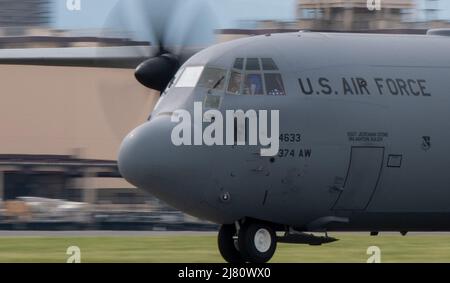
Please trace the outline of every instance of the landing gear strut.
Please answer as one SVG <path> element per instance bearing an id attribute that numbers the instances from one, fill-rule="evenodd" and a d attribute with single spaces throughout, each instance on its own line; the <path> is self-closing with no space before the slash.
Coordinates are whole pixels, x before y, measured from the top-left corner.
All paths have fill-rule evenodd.
<path id="1" fill-rule="evenodd" d="M 235 225 L 222 225 L 222 226 L 219 232 L 219 239 L 218 241 L 220 253 L 227 262 L 232 263 L 242 263 L 246 262 L 255 263 L 266 263 L 272 258 L 275 252 L 277 241 L 275 232 L 271 226 L 263 223 L 255 222 L 247 222 L 242 224 L 237 234 Z"/>

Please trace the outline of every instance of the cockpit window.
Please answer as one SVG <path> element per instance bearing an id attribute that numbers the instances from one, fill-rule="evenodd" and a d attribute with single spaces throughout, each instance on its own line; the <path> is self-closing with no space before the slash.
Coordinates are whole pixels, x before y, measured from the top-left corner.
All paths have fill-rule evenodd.
<path id="1" fill-rule="evenodd" d="M 276 96 L 280 96 L 286 95 L 284 86 L 281 75 L 276 73 L 271 74 L 270 72 L 269 74 L 265 74 L 266 90 L 268 95 Z"/>
<path id="2" fill-rule="evenodd" d="M 244 62 L 244 58 L 237 58 L 235 61 L 233 68 L 239 70 L 243 70 Z"/>
<path id="3" fill-rule="evenodd" d="M 246 70 L 255 71 L 259 71 L 261 69 L 260 66 L 259 59 L 257 58 L 248 58 L 247 61 Z"/>
<path id="4" fill-rule="evenodd" d="M 282 96 L 286 96 L 286 91 L 281 74 L 278 67 L 272 58 L 237 58 L 234 62 L 230 78 L 229 76 L 227 91 L 229 94 L 240 95 L 261 95 Z"/>
<path id="5" fill-rule="evenodd" d="M 240 94 L 240 90 L 242 79 L 242 74 L 238 72 L 233 71 L 231 74 L 227 91 L 228 92 L 235 95 L 239 95 Z"/>
<path id="6" fill-rule="evenodd" d="M 204 87 L 210 89 L 214 89 L 223 90 L 225 84 L 226 74 L 228 73 L 224 70 L 216 68 L 206 68 L 203 73 L 200 79 L 198 86 L 200 87 Z"/>
<path id="7" fill-rule="evenodd" d="M 245 82 L 243 92 L 244 95 L 262 95 L 264 94 L 263 83 L 261 74 L 247 74 L 245 80 Z"/>
<path id="8" fill-rule="evenodd" d="M 278 70 L 278 68 L 275 63 L 273 59 L 271 58 L 262 58 L 261 60 L 262 62 L 263 70 L 268 71 L 273 71 Z"/>
<path id="9" fill-rule="evenodd" d="M 186 67 L 182 73 L 180 77 L 176 83 L 175 87 L 195 87 L 197 84 L 204 69 L 204 67 L 202 66 L 194 66 L 192 67 Z"/>

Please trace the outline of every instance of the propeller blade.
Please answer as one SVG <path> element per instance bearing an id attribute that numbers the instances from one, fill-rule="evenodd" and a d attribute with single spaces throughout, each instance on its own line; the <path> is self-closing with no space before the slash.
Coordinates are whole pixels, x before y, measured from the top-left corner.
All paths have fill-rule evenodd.
<path id="1" fill-rule="evenodd" d="M 193 53 L 188 50 L 203 48 L 212 45 L 216 40 L 216 31 L 219 26 L 215 12 L 210 1 L 204 0 L 185 0 L 181 6 L 174 12 L 174 16 L 171 22 L 169 23 L 164 43 L 165 49 L 178 56 L 182 60 L 186 55 L 190 55 Z"/>
<path id="2" fill-rule="evenodd" d="M 215 41 L 215 31 L 217 24 L 214 17 L 214 13 L 208 1 L 204 0 L 184 0 L 182 3 L 178 1 L 169 1 L 165 4 L 160 6 L 155 10 L 154 1 L 140 2 L 142 9 L 156 11 L 158 15 L 152 18 L 152 25 L 159 43 L 160 56 L 147 60 L 138 66 L 136 70 L 135 76 L 138 81 L 146 87 L 160 91 L 164 90 L 181 65 L 196 52 L 191 52 L 194 46 L 205 46 L 209 45 Z"/>
<path id="3" fill-rule="evenodd" d="M 127 2 L 123 0 L 119 0 L 111 10 L 106 19 L 101 34 L 101 36 L 105 38 L 120 38 L 126 41 L 130 41 L 139 42 L 139 45 L 150 46 L 153 40 L 152 36 L 153 32 L 148 30 L 142 30 L 145 28 L 152 27 L 146 24 L 143 27 L 141 21 L 135 16 L 137 8 L 132 2 L 125 3 Z M 135 52 L 135 56 L 144 58 L 149 56 L 145 53 L 143 51 L 136 48 L 133 52 Z M 152 56 L 156 56 L 158 52 L 152 52 Z M 100 47 L 99 52 L 104 48 Z"/>
<path id="4" fill-rule="evenodd" d="M 174 11 L 176 11 L 179 5 L 180 1 L 178 0 L 134 0 L 134 1 L 139 9 L 139 13 L 141 18 L 141 24 L 145 25 L 144 33 L 151 38 L 154 46 L 158 46 L 160 50 L 158 54 L 163 54 L 167 52 L 164 47 L 166 39 L 167 31 L 170 21 L 173 17 Z"/>
<path id="5" fill-rule="evenodd" d="M 143 86 L 129 81 L 122 77 L 129 72 L 123 70 L 103 69 L 104 79 L 98 82 L 98 97 L 103 109 L 103 113 L 111 128 L 120 137 L 130 128 L 147 117 L 141 113 L 150 113 L 152 108 L 158 97 L 156 91 L 163 91 L 169 83 L 179 68 L 185 61 L 204 47 L 208 46 L 215 41 L 215 30 L 217 26 L 214 17 L 214 13 L 207 0 L 119 0 L 110 13 L 105 23 L 102 36 L 107 37 L 122 38 L 126 41 L 138 42 L 136 46 L 130 46 L 127 50 L 127 55 L 139 59 L 143 62 L 135 69 L 135 77 Z M 105 52 L 105 48 L 99 46 L 99 54 Z M 142 86 L 155 90 L 151 93 Z"/>

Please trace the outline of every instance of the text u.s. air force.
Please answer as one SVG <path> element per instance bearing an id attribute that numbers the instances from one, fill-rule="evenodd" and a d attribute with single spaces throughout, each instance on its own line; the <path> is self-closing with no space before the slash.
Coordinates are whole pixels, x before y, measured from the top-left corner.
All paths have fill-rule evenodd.
<path id="1" fill-rule="evenodd" d="M 305 95 L 370 95 L 374 94 L 385 95 L 418 96 L 430 97 L 431 95 L 428 89 L 427 82 L 425 79 L 379 78 L 368 79 L 359 77 L 343 78 L 333 81 L 326 77 L 312 78 L 306 77 L 304 78 L 299 78 L 298 80 L 301 92 Z"/>

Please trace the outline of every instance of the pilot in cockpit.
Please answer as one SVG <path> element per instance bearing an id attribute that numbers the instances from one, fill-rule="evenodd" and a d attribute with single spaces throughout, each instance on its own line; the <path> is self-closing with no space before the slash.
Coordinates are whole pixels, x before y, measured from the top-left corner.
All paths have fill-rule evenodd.
<path id="1" fill-rule="evenodd" d="M 232 72 L 229 85 L 228 88 L 228 92 L 232 94 L 239 95 L 240 93 L 240 88 L 242 79 L 242 75 L 241 74 L 236 72 Z"/>
<path id="2" fill-rule="evenodd" d="M 263 86 L 262 79 L 260 74 L 248 74 L 246 77 L 246 81 L 244 89 L 244 94 L 249 95 L 262 95 L 263 93 Z"/>

